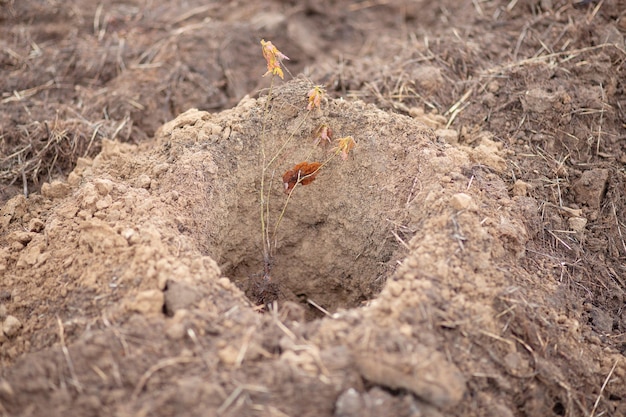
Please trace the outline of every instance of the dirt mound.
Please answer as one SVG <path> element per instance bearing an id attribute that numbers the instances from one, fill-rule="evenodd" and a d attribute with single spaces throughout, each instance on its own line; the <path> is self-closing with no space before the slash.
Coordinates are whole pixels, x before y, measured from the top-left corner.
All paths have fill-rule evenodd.
<path id="1" fill-rule="evenodd" d="M 286 211 L 272 274 L 279 294 L 267 313 L 261 315 L 238 287 L 248 292 L 262 266 L 258 206 L 259 151 L 266 99 L 245 99 L 234 109 L 214 115 L 192 109 L 159 129 L 155 142 L 140 147 L 107 141 L 95 160 L 83 160 L 64 183 L 47 184 L 36 202 L 15 196 L 2 210 L 8 245 L 3 251 L 4 281 L 12 290 L 10 304 L 23 328 L 3 341 L 3 351 L 17 361 L 3 371 L 1 398 L 5 412 L 38 415 L 51 408 L 63 412 L 167 415 L 183 407 L 186 413 L 206 412 L 233 415 L 271 414 L 338 415 L 419 415 L 482 415 L 489 409 L 506 416 L 523 409 L 529 416 L 548 409 L 577 416 L 586 411 L 578 381 L 601 381 L 600 369 L 618 362 L 621 356 L 590 343 L 579 316 L 572 317 L 572 296 L 560 288 L 552 273 L 526 258 L 526 246 L 539 232 L 541 223 L 535 199 L 512 194 L 502 180 L 500 151 L 486 140 L 480 163 L 473 161 L 476 155 L 438 141 L 423 125 L 406 116 L 392 115 L 359 102 L 331 101 L 315 114 L 297 111 L 306 107 L 307 81 L 294 81 L 277 90 L 267 123 L 268 150 L 280 147 L 292 126 L 305 133 L 298 140 L 307 142 L 320 120 L 356 138 L 358 144 L 349 160 L 330 164 L 311 185 L 297 189 Z M 307 322 L 317 311 L 310 301 L 329 311 L 332 316 Z M 271 199 L 285 199 L 282 184 L 274 184 Z M 316 393 L 313 402 L 298 395 L 299 391 Z M 609 392 L 620 392 L 624 387 L 614 380 Z M 625 371 L 621 365 L 612 371 L 618 377 Z M 292 164 L 286 159 L 278 171 Z"/>
<path id="2" fill-rule="evenodd" d="M 621 1 L 388 2 L 165 2 L 104 4 L 77 0 L 66 6 L 5 1 L 0 9 L 1 130 L 0 161 L 0 416 L 66 415 L 393 416 L 626 416 L 626 293 L 624 97 L 626 15 Z M 290 59 L 287 69 L 300 76 L 286 83 L 265 77 L 259 39 L 273 40 Z M 329 97 L 319 108 L 307 110 L 311 79 L 325 84 Z M 320 170 L 303 179 L 302 163 L 319 162 Z"/>

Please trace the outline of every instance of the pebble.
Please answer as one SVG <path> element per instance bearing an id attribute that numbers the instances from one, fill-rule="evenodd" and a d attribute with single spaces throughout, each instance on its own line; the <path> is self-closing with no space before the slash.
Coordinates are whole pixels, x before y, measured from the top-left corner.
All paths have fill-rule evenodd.
<path id="1" fill-rule="evenodd" d="M 527 196 L 531 185 L 521 180 L 517 180 L 514 184 L 513 187 L 512 192 L 514 196 Z"/>
<path id="2" fill-rule="evenodd" d="M 390 293 L 393 297 L 399 297 L 402 293 L 404 289 L 401 283 L 400 283 L 396 281 L 388 281 L 387 284 L 387 288 Z"/>
<path id="3" fill-rule="evenodd" d="M 463 193 L 458 193 L 453 195 L 450 201 L 451 206 L 455 209 L 458 210 L 462 210 L 466 209 L 471 205 L 472 201 L 472 197 L 467 194 Z"/>
<path id="4" fill-rule="evenodd" d="M 141 188 L 147 189 L 149 188 L 151 183 L 151 178 L 147 175 L 145 174 L 141 174 L 136 180 L 136 186 L 137 186 Z"/>
<path id="5" fill-rule="evenodd" d="M 105 179 L 98 179 L 93 182 L 97 191 L 101 196 L 105 196 L 109 194 L 113 189 L 114 184 L 111 180 Z"/>
<path id="6" fill-rule="evenodd" d="M 58 181 L 52 181 L 52 183 L 44 183 L 41 188 L 41 193 L 44 197 L 52 199 L 56 198 L 60 198 L 64 197 L 69 194 L 70 188 L 68 184 L 57 180 Z"/>
<path id="7" fill-rule="evenodd" d="M 34 234 L 30 232 L 16 231 L 12 232 L 9 236 L 9 240 L 12 242 L 18 242 L 23 245 L 27 245 L 32 239 L 34 235 Z"/>
<path id="8" fill-rule="evenodd" d="M 585 229 L 587 223 L 587 219 L 583 217 L 572 217 L 568 219 L 568 223 L 570 230 L 577 232 L 583 232 Z"/>
<path id="9" fill-rule="evenodd" d="M 227 365 L 234 365 L 237 361 L 239 354 L 239 350 L 232 346 L 226 346 L 218 351 L 217 355 L 221 362 Z"/>
<path id="10" fill-rule="evenodd" d="M 459 133 L 454 129 L 436 129 L 435 134 L 438 139 L 443 141 L 449 144 L 458 144 L 459 140 Z"/>
<path id="11" fill-rule="evenodd" d="M 6 336 L 10 338 L 16 336 L 19 332 L 22 326 L 21 322 L 15 317 L 10 315 L 6 317 L 3 323 L 3 332 Z"/>
<path id="12" fill-rule="evenodd" d="M 364 402 L 360 394 L 354 388 L 350 388 L 343 392 L 338 398 L 335 404 L 335 417 L 356 417 L 362 415 L 364 406 Z"/>
<path id="13" fill-rule="evenodd" d="M 43 230 L 45 226 L 44 222 L 40 219 L 38 218 L 34 218 L 29 221 L 28 226 L 28 231 L 33 232 L 39 232 Z"/>

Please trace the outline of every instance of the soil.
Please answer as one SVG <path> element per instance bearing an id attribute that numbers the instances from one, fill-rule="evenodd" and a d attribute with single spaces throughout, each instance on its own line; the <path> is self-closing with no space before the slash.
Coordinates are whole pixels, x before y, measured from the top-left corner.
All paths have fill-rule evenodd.
<path id="1" fill-rule="evenodd" d="M 625 416 L 626 408 L 626 5 L 625 1 L 309 1 L 209 2 L 205 1 L 45 2 L 0 1 L 0 130 L 0 415 L 5 416 L 403 416 Z M 260 39 L 270 40 L 287 56 L 285 80 L 265 74 Z M 293 167 L 304 161 L 322 163 L 313 180 L 294 175 Z M 307 109 L 309 91 L 320 83 L 328 93 L 319 108 Z M 337 140 L 350 136 L 357 145 L 343 156 Z M 331 128 L 331 141 L 315 141 L 323 126 Z M 261 217 L 271 238 L 265 257 Z M 294 187 L 283 185 L 283 174 L 291 171 Z"/>

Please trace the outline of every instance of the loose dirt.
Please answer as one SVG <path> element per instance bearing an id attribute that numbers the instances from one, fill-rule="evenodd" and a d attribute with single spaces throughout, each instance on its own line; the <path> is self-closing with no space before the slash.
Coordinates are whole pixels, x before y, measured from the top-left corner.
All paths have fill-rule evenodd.
<path id="1" fill-rule="evenodd" d="M 0 415 L 161 416 L 621 416 L 626 415 L 626 112 L 626 5 L 623 1 L 573 2 L 568 1 L 208 2 L 127 2 L 114 5 L 78 0 L 69 3 L 1 2 L 0 237 Z M 328 160 L 313 181 L 286 194 L 281 176 L 298 162 Z M 259 40 L 270 40 L 288 56 L 286 81 L 260 77 L 266 71 Z M 271 275 L 263 256 L 260 188 L 269 190 L 266 216 L 272 235 Z M 325 84 L 328 96 L 319 109 L 307 110 L 307 95 L 314 84 Z M 350 135 L 357 143 L 346 158 L 332 158 L 337 139 Z M 319 126 L 332 127 L 332 143 L 314 144 Z M 263 180 L 262 153 L 279 156 Z"/>

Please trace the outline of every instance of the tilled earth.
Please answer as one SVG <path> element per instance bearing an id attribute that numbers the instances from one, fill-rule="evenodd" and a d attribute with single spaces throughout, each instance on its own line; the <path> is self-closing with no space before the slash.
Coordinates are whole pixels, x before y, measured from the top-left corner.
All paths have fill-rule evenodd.
<path id="1" fill-rule="evenodd" d="M 626 43 L 625 1 L 425 1 L 97 2 L 17 2 L 0 0 L 0 324 L 0 414 L 4 416 L 76 415 L 93 416 L 614 416 L 626 416 Z M 314 181 L 285 190 L 281 176 L 302 160 L 324 162 Z M 266 76 L 260 41 L 269 39 L 287 56 L 285 80 Z M 307 109 L 309 91 L 319 83 L 328 93 L 318 108 Z M 357 145 L 343 156 L 337 139 L 351 136 Z M 261 219 L 267 219 L 271 249 L 265 257 Z M 332 132 L 329 142 L 316 140 L 322 127 Z"/>

